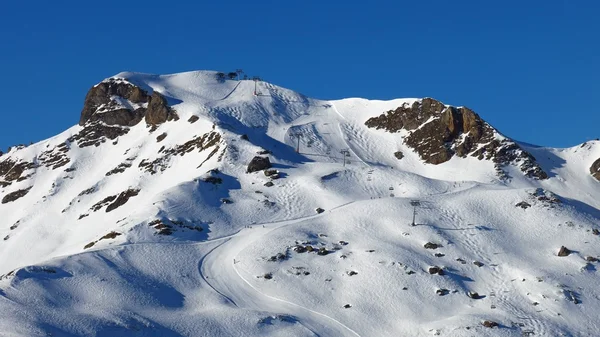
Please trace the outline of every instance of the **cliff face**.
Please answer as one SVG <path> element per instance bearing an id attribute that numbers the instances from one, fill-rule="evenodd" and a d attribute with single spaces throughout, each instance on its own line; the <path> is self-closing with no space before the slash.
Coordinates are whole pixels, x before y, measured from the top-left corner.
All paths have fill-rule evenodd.
<path id="1" fill-rule="evenodd" d="M 97 146 L 108 139 L 113 140 L 127 133 L 130 127 L 135 126 L 144 119 L 148 125 L 155 126 L 169 121 L 178 119 L 176 112 L 168 104 L 167 99 L 157 92 L 149 94 L 139 87 L 121 78 L 109 78 L 90 89 L 86 96 L 78 125 L 85 126 L 81 132 L 71 137 L 70 141 L 76 141 L 81 148 L 92 145 Z"/>
<path id="2" fill-rule="evenodd" d="M 596 178 L 599 182 L 600 180 L 600 158 L 598 158 L 592 165 L 590 168 L 590 172 L 594 178 Z"/>
<path id="3" fill-rule="evenodd" d="M 495 164 L 499 174 L 503 175 L 502 167 L 510 164 L 518 166 L 527 176 L 538 179 L 546 179 L 547 175 L 536 162 L 534 157 L 513 141 L 503 136 L 469 108 L 448 106 L 431 98 L 425 98 L 410 105 L 406 104 L 366 121 L 365 125 L 370 128 L 381 129 L 394 133 L 403 130 L 408 131 L 408 135 L 404 139 L 404 143 L 416 151 L 426 163 L 437 165 L 446 162 L 455 156 L 462 157 L 472 156 L 482 160 L 492 160 Z"/>

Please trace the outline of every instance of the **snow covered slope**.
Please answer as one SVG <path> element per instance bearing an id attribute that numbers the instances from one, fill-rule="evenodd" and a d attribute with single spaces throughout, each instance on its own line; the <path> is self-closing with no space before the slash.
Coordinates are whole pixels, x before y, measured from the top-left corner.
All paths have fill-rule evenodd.
<path id="1" fill-rule="evenodd" d="M 501 134 L 468 108 L 448 106 L 429 98 L 376 101 L 355 98 L 336 101 L 317 100 L 263 81 L 219 79 L 215 71 L 199 71 L 169 75 L 121 73 L 90 88 L 78 125 L 54 137 L 30 146 L 15 147 L 0 157 L 0 305 L 0 335 L 15 336 L 381 336 L 502 336 L 541 335 L 590 336 L 600 329 L 596 316 L 600 306 L 600 292 L 596 287 L 600 233 L 600 182 L 592 175 L 600 153 L 600 142 L 594 141 L 564 150 L 521 144 Z M 568 247 L 567 256 L 557 256 L 561 246 Z M 416 201 L 416 227 L 412 224 Z"/>

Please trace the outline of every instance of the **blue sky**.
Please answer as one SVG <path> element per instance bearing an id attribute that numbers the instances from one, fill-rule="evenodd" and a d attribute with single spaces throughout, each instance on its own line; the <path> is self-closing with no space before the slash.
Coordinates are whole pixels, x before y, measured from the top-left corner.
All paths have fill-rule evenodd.
<path id="1" fill-rule="evenodd" d="M 38 141 L 54 135 L 77 123 L 86 91 L 96 83 L 121 71 L 168 73 L 204 69 L 227 71 L 242 68 L 248 73 L 316 98 L 331 99 L 350 97 L 385 99 L 404 97 L 434 97 L 448 104 L 469 106 L 508 137 L 538 145 L 565 147 L 600 137 L 600 57 L 600 3 L 596 1 L 366 1 L 204 1 L 136 2 L 107 0 L 99 2 L 75 1 L 53 2 L 41 1 L 4 3 L 0 12 L 0 99 L 0 150 L 11 145 Z"/>

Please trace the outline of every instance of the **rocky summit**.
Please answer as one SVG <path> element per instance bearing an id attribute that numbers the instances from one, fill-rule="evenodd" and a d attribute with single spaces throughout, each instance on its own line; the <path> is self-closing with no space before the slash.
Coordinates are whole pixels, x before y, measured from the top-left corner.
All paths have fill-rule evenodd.
<path id="1" fill-rule="evenodd" d="M 408 132 L 402 142 L 418 153 L 424 162 L 437 165 L 449 161 L 453 156 L 464 157 L 471 156 L 481 160 L 490 160 L 494 162 L 499 173 L 505 175 L 502 167 L 506 165 L 517 165 L 527 176 L 537 179 L 545 179 L 549 176 L 538 164 L 533 156 L 510 139 L 505 137 L 486 122 L 477 114 L 468 108 L 448 106 L 432 98 L 426 98 L 410 104 L 406 103 L 396 109 L 366 120 L 365 125 L 371 128 L 380 129 L 395 133 L 402 131 Z"/>
<path id="2" fill-rule="evenodd" d="M 402 98 L 384 101 L 362 99 L 318 100 L 264 81 L 242 80 L 238 72 L 197 71 L 165 75 L 124 72 L 100 81 L 87 92 L 80 116 L 73 110 L 73 126 L 58 135 L 28 146 L 13 146 L 0 157 L 0 336 L 17 336 L 439 336 L 594 336 L 600 331 L 598 274 L 600 255 L 600 141 L 591 141 L 569 148 L 553 148 L 522 143 L 506 136 L 485 121 L 485 113 L 427 98 Z"/>

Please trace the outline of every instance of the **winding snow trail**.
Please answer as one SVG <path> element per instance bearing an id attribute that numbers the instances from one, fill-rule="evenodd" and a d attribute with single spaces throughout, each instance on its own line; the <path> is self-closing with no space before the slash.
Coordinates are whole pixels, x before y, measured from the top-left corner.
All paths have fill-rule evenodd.
<path id="1" fill-rule="evenodd" d="M 261 292 L 242 276 L 236 268 L 234 263 L 244 263 L 236 258 L 245 248 L 263 236 L 276 229 L 325 215 L 325 213 L 296 219 L 277 222 L 254 225 L 241 231 L 213 249 L 200 261 L 200 273 L 205 282 L 216 291 L 237 307 L 267 312 L 274 315 L 283 314 L 294 316 L 303 325 L 319 336 L 360 336 L 357 332 L 334 318 L 294 303 L 267 295 Z M 353 203 L 348 203 L 332 209 L 328 212 L 347 206 Z"/>

